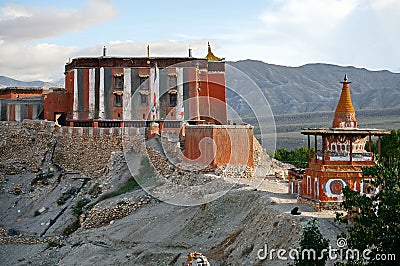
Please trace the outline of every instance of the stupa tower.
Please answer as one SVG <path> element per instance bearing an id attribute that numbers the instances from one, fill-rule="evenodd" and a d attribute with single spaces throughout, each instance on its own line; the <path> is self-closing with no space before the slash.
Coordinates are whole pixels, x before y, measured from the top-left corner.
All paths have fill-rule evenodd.
<path id="1" fill-rule="evenodd" d="M 351 98 L 349 84 L 352 84 L 348 80 L 347 76 L 345 74 L 344 79 L 341 83 L 343 84 L 341 95 L 337 106 L 334 115 L 334 119 L 332 124 L 332 128 L 357 128 L 356 114 L 355 113 Z"/>
<path id="2" fill-rule="evenodd" d="M 370 144 L 368 151 L 365 148 L 366 142 L 371 143 L 372 136 L 378 136 L 378 149 L 379 151 L 380 136 L 390 134 L 390 131 L 375 129 L 360 129 L 357 124 L 355 111 L 352 103 L 348 78 L 346 74 L 342 83 L 342 91 L 335 112 L 331 128 L 310 128 L 301 130 L 302 135 L 307 135 L 308 143 L 309 164 L 305 171 L 289 171 L 289 193 L 299 195 L 298 200 L 301 202 L 311 203 L 317 209 L 333 209 L 338 208 L 340 203 L 343 199 L 343 194 L 342 189 L 345 187 L 365 193 L 365 178 L 362 174 L 362 167 L 371 166 L 375 164 L 373 155 Z M 312 135 L 314 138 L 314 149 L 315 153 L 311 154 L 310 142 Z"/>

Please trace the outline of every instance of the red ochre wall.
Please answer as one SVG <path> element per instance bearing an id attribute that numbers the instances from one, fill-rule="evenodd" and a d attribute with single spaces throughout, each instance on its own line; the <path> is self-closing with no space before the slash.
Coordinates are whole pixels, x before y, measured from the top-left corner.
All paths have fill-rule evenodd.
<path id="1" fill-rule="evenodd" d="M 362 172 L 362 166 L 339 165 L 333 166 L 324 165 L 321 169 L 321 165 L 314 165 L 310 163 L 310 168 L 307 168 L 301 186 L 301 196 L 308 199 L 317 200 L 321 202 L 340 201 L 343 199 L 338 195 L 328 195 L 327 190 L 331 190 L 331 194 L 340 194 L 343 187 L 344 187 L 343 182 L 352 190 L 356 190 L 360 191 L 360 186 L 363 179 Z M 327 184 L 329 180 L 331 180 L 331 184 L 328 189 Z M 307 180 L 311 181 L 311 186 L 310 184 Z M 311 177 L 309 180 L 307 176 Z M 318 182 L 314 181 L 318 179 Z M 356 189 L 354 186 L 356 183 Z"/>
<path id="2" fill-rule="evenodd" d="M 220 124 L 226 124 L 227 122 L 226 98 L 225 77 L 224 72 L 218 72 L 214 73 L 208 73 L 208 86 L 209 96 L 211 100 L 212 104 L 210 106 L 210 115 Z M 214 101 L 211 99 L 215 99 Z"/>
<path id="3" fill-rule="evenodd" d="M 185 116 L 189 119 L 203 119 L 211 123 L 220 124 L 227 124 L 225 73 L 225 66 L 223 62 L 213 62 L 202 59 L 196 65 L 189 62 L 184 71 L 184 88 L 185 98 L 191 99 L 190 103 L 185 105 Z M 118 58 L 83 58 L 75 59 L 65 67 L 65 88 L 70 93 L 71 97 L 69 104 L 68 118 L 73 118 L 74 98 L 74 86 L 75 75 L 74 70 L 77 69 L 80 74 L 79 77 L 84 79 L 78 81 L 80 87 L 79 96 L 79 119 L 89 119 L 88 113 L 89 107 L 89 69 L 94 68 L 98 69 L 103 67 L 112 73 L 104 72 L 104 106 L 107 118 L 117 120 L 123 119 L 122 111 L 124 107 L 115 106 L 115 98 L 113 94 L 114 79 L 114 75 L 118 73 L 123 73 L 125 66 L 135 71 L 135 75 L 142 73 L 148 73 L 153 63 L 148 64 L 146 58 L 129 58 L 129 60 Z M 158 63 L 158 67 L 161 69 L 167 68 L 169 72 L 173 73 L 175 68 L 170 66 L 185 59 L 173 58 L 169 59 L 158 58 L 150 60 Z M 139 114 L 133 115 L 141 119 L 145 113 L 145 120 L 150 118 L 150 110 L 152 106 L 151 95 L 148 95 L 148 106 L 143 106 L 138 102 L 132 103 L 134 107 L 139 109 Z M 180 111 L 180 106 L 174 107 L 166 106 L 165 111 L 175 113 L 169 119 L 176 119 L 176 113 Z M 196 77 L 199 82 L 200 91 L 197 91 Z M 195 96 L 201 96 L 198 101 Z M 159 118 L 162 113 L 158 113 Z"/>
<path id="4" fill-rule="evenodd" d="M 199 88 L 200 88 L 198 93 L 200 98 L 199 97 L 199 101 L 200 119 L 202 119 L 209 120 L 210 114 L 210 106 L 209 95 L 208 76 L 206 71 L 200 71 L 202 72 L 198 75 L 199 83 Z"/>
<path id="5" fill-rule="evenodd" d="M 38 92 L 25 92 L 22 90 L 19 92 L 12 92 L 0 95 L 0 98 L 4 99 L 7 98 L 7 99 L 12 98 L 22 98 L 31 97 L 40 96 L 42 95 L 42 91 Z"/>
<path id="6" fill-rule="evenodd" d="M 44 119 L 51 121 L 55 121 L 55 114 L 58 113 L 66 113 L 68 117 L 70 115 L 71 115 L 70 103 L 72 99 L 70 93 L 65 91 L 60 91 L 62 92 L 53 92 L 45 95 L 44 98 Z"/>
<path id="7" fill-rule="evenodd" d="M 197 91 L 196 84 L 196 69 L 194 68 L 190 68 L 192 69 L 188 69 L 187 78 L 188 79 L 183 82 L 188 84 L 188 95 L 190 99 L 195 99 L 197 94 L 196 89 Z M 197 108 L 198 104 L 199 103 L 195 100 L 190 100 L 189 105 L 189 112 L 188 119 L 199 119 L 196 117 L 198 113 L 197 110 L 201 111 L 199 107 L 199 109 Z M 184 111 L 187 112 L 187 110 Z"/>
<path id="8" fill-rule="evenodd" d="M 197 125 L 193 126 L 186 126 L 185 147 L 184 154 L 186 163 L 187 162 L 203 165 L 209 165 L 214 168 L 226 165 L 246 165 L 254 169 L 253 140 L 253 127 L 248 125 L 237 125 L 233 126 L 229 125 Z"/>

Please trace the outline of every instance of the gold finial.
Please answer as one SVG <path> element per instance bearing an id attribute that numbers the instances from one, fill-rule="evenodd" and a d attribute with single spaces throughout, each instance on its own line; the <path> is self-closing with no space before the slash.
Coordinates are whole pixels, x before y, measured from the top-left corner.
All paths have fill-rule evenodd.
<path id="1" fill-rule="evenodd" d="M 220 61 L 224 60 L 224 58 L 220 58 L 214 55 L 211 49 L 210 43 L 208 41 L 208 53 L 205 58 L 210 61 Z"/>

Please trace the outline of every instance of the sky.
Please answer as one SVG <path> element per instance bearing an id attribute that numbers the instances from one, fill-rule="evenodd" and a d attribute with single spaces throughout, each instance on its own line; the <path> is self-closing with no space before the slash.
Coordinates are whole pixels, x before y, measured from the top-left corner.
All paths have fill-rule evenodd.
<path id="1" fill-rule="evenodd" d="M 260 0 L 246 1 L 204 0 L 200 1 L 166 0 L 77 0 L 62 1 L 46 0 L 1 0 L 0 5 L 0 75 L 27 81 L 33 80 L 54 81 L 63 78 L 64 67 L 66 62 L 75 57 L 101 56 L 103 45 L 107 47 L 107 56 L 147 56 L 146 47 L 150 45 L 150 56 L 188 56 L 188 47 L 192 48 L 194 57 L 204 57 L 207 53 L 207 41 L 211 44 L 214 54 L 229 61 L 252 59 L 274 64 L 290 66 L 299 66 L 309 63 L 324 63 L 378 70 L 386 69 L 395 72 L 400 72 L 400 36 L 398 28 L 400 24 L 400 0 Z"/>

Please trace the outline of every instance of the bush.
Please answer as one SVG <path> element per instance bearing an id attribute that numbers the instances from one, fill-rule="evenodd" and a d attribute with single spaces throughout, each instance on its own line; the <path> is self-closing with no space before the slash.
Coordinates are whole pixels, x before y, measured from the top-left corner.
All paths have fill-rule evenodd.
<path id="1" fill-rule="evenodd" d="M 58 206 L 59 205 L 61 205 L 65 204 L 66 201 L 73 196 L 78 192 L 78 188 L 73 187 L 71 188 L 67 191 L 63 193 L 57 201 Z"/>
<path id="2" fill-rule="evenodd" d="M 376 166 L 363 169 L 363 176 L 370 176 L 375 178 L 369 182 L 372 188 L 379 188 L 379 191 L 369 195 L 363 194 L 358 191 L 353 191 L 346 187 L 342 190 L 345 197 L 342 205 L 348 212 L 346 216 L 339 213 L 336 214 L 336 220 L 341 223 L 350 224 L 349 231 L 338 236 L 346 239 L 348 248 L 363 251 L 368 249 L 372 252 L 368 255 L 369 260 L 361 256 L 360 259 L 349 258 L 345 265 L 382 265 L 380 261 L 375 260 L 376 256 L 382 254 L 394 254 L 397 261 L 400 257 L 400 203 L 400 163 L 391 162 L 392 167 L 388 168 L 379 163 Z M 387 261 L 388 264 L 395 261 Z"/>
<path id="3" fill-rule="evenodd" d="M 74 232 L 80 227 L 80 224 L 79 219 L 76 219 L 72 224 L 68 225 L 67 226 L 64 230 L 63 229 L 62 235 L 67 236 L 71 235 Z"/>
<path id="4" fill-rule="evenodd" d="M 276 150 L 274 157 L 276 159 L 282 162 L 287 163 L 293 164 L 295 167 L 300 168 L 305 168 L 307 167 L 309 162 L 308 151 L 307 147 L 302 147 L 295 149 L 291 150 L 287 150 L 283 148 Z M 310 151 L 310 156 L 314 156 L 315 150 L 311 148 Z"/>
<path id="5" fill-rule="evenodd" d="M 295 265 L 302 266 L 316 266 L 325 265 L 325 263 L 328 258 L 326 252 L 322 252 L 323 250 L 328 248 L 329 240 L 323 237 L 319 230 L 318 223 L 317 219 L 312 219 L 308 221 L 308 222 L 303 232 L 301 239 L 300 238 L 299 258 L 295 260 Z M 315 258 L 312 256 L 302 256 L 302 252 L 305 250 L 310 250 L 310 249 L 315 251 Z M 322 254 L 325 254 L 321 257 L 321 256 Z M 306 254 L 306 252 L 303 253 Z"/>
<path id="6" fill-rule="evenodd" d="M 103 200 L 121 195 L 135 190 L 140 187 L 139 186 L 139 185 L 134 177 L 130 177 L 126 182 L 115 191 L 114 191 L 101 195 L 98 200 L 97 203 Z M 154 169 L 151 165 L 149 161 L 146 157 L 144 157 L 141 162 L 141 166 L 139 170 L 139 178 L 142 179 L 146 179 L 152 177 L 154 173 Z"/>
<path id="7" fill-rule="evenodd" d="M 87 205 L 90 201 L 90 199 L 86 198 L 84 199 L 78 200 L 74 206 L 72 207 L 72 211 L 73 215 L 78 216 L 82 214 L 83 212 L 83 207 Z"/>

